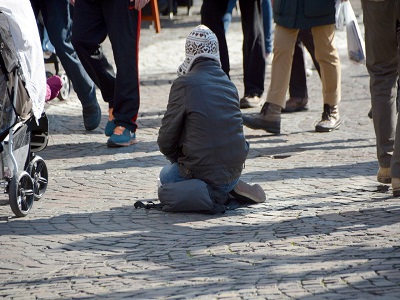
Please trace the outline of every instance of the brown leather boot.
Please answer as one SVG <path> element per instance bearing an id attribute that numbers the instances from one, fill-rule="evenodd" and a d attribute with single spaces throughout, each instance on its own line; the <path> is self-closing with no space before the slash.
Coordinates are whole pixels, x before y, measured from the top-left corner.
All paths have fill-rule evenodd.
<path id="1" fill-rule="evenodd" d="M 296 97 L 291 97 L 286 101 L 286 105 L 284 109 L 282 109 L 282 112 L 287 113 L 297 112 L 299 111 L 308 110 L 308 105 L 307 107 L 308 102 L 308 98 L 306 97 L 302 98 Z"/>
<path id="2" fill-rule="evenodd" d="M 280 133 L 281 113 L 281 107 L 275 104 L 270 103 L 266 102 L 263 106 L 261 110 L 257 115 L 253 116 L 242 116 L 244 125 L 250 128 L 255 129 L 262 129 L 268 132 L 278 134 Z"/>
<path id="3" fill-rule="evenodd" d="M 386 184 L 391 183 L 391 171 L 390 167 L 387 168 L 381 167 L 380 166 L 377 175 L 377 180 L 378 182 Z"/>

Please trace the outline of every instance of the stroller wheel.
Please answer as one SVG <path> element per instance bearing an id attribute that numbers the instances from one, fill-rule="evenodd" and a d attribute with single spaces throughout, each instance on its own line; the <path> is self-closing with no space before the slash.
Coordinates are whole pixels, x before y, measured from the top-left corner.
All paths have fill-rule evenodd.
<path id="1" fill-rule="evenodd" d="M 71 87 L 70 80 L 66 74 L 64 73 L 59 74 L 59 75 L 62 81 L 62 86 L 60 91 L 58 97 L 60 100 L 66 100 L 69 98 Z"/>
<path id="2" fill-rule="evenodd" d="M 12 179 L 10 183 L 9 192 L 9 199 L 11 208 L 14 214 L 18 217 L 23 217 L 27 215 L 33 205 L 34 199 L 34 187 L 32 179 L 30 175 L 25 171 L 19 171 Z"/>
<path id="3" fill-rule="evenodd" d="M 35 156 L 29 164 L 27 170 L 27 171 L 30 175 L 33 181 L 34 189 L 34 200 L 37 201 L 41 199 L 45 192 L 47 188 L 48 182 L 48 172 L 47 167 L 44 160 L 39 156 Z"/>

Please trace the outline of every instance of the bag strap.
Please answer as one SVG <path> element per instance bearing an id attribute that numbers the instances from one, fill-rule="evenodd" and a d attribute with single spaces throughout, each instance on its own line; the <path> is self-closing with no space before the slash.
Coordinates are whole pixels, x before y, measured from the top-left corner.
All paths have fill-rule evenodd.
<path id="1" fill-rule="evenodd" d="M 234 198 L 231 198 L 223 205 L 216 203 L 212 209 L 208 211 L 202 211 L 198 213 L 203 213 L 211 215 L 218 214 L 223 214 L 227 211 L 232 210 L 234 210 L 240 207 L 246 206 L 248 205 L 247 203 L 243 203 Z M 156 209 L 162 211 L 163 205 L 164 204 L 159 203 L 155 203 L 151 201 L 144 203 L 141 201 L 136 201 L 134 204 L 135 209 L 141 208 L 144 209 Z M 197 211 L 192 211 L 195 212 Z"/>
<path id="2" fill-rule="evenodd" d="M 158 210 L 162 210 L 163 204 L 159 203 L 160 204 L 155 204 L 154 202 L 150 201 L 146 203 L 146 204 L 141 201 L 138 201 L 134 203 L 134 205 L 135 209 L 142 208 L 146 209 L 150 209 L 154 208 Z"/>

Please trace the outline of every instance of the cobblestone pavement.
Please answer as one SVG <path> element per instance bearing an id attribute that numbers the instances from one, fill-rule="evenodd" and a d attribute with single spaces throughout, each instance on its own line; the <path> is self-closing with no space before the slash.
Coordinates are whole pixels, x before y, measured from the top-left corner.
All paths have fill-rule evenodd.
<path id="1" fill-rule="evenodd" d="M 50 120 L 50 138 L 48 147 L 40 153 L 49 168 L 49 185 L 44 198 L 36 203 L 26 218 L 13 218 L 6 193 L 0 200 L 0 297 L 10 299 L 95 299 L 110 298 L 151 299 L 155 298 L 178 299 L 400 299 L 400 201 L 391 197 L 391 190 L 376 183 L 377 167 L 373 126 L 367 115 L 370 107 L 367 71 L 365 67 L 351 64 L 346 55 L 346 34 L 338 30 L 336 40 L 341 56 L 343 77 L 341 113 L 344 122 L 340 130 L 330 133 L 314 133 L 314 126 L 322 111 L 321 84 L 316 72 L 309 78 L 310 109 L 305 112 L 283 115 L 283 134 L 276 136 L 245 128 L 251 149 L 243 175 L 243 180 L 263 185 L 268 199 L 265 203 L 230 211 L 223 215 L 173 214 L 150 210 L 134 209 L 135 200 L 157 200 L 156 178 L 161 168 L 167 162 L 158 150 L 156 140 L 161 118 L 165 110 L 169 89 L 177 67 L 182 60 L 185 37 L 200 21 L 198 4 L 192 8 L 192 16 L 186 16 L 182 7 L 173 21 L 163 17 L 161 34 L 156 35 L 153 29 L 142 28 L 140 64 L 142 99 L 138 135 L 140 142 L 130 148 L 108 149 L 103 132 L 107 117 L 107 105 L 102 102 L 103 117 L 101 127 L 92 132 L 83 130 L 80 105 L 74 93 L 68 101 L 54 100 L 45 106 Z M 243 94 L 241 60 L 241 28 L 236 14 L 228 35 L 232 67 L 232 79 Z M 353 5 L 360 18 L 359 1 L 354 0 Z M 268 67 L 266 89 L 269 85 L 270 71 Z M 251 108 L 247 113 L 259 111 Z"/>

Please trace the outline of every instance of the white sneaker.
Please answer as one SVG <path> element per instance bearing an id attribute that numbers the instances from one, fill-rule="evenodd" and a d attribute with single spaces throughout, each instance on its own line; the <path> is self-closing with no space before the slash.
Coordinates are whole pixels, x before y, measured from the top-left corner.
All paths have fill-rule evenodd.
<path id="1" fill-rule="evenodd" d="M 273 55 L 273 53 L 266 53 L 265 56 L 266 65 L 269 66 L 267 65 L 272 65 Z"/>
<path id="2" fill-rule="evenodd" d="M 249 96 L 250 95 L 245 95 L 244 97 L 240 99 L 240 107 L 241 109 L 246 108 L 250 108 L 257 107 L 261 106 L 263 101 L 262 100 L 259 96 L 255 95 Z"/>

